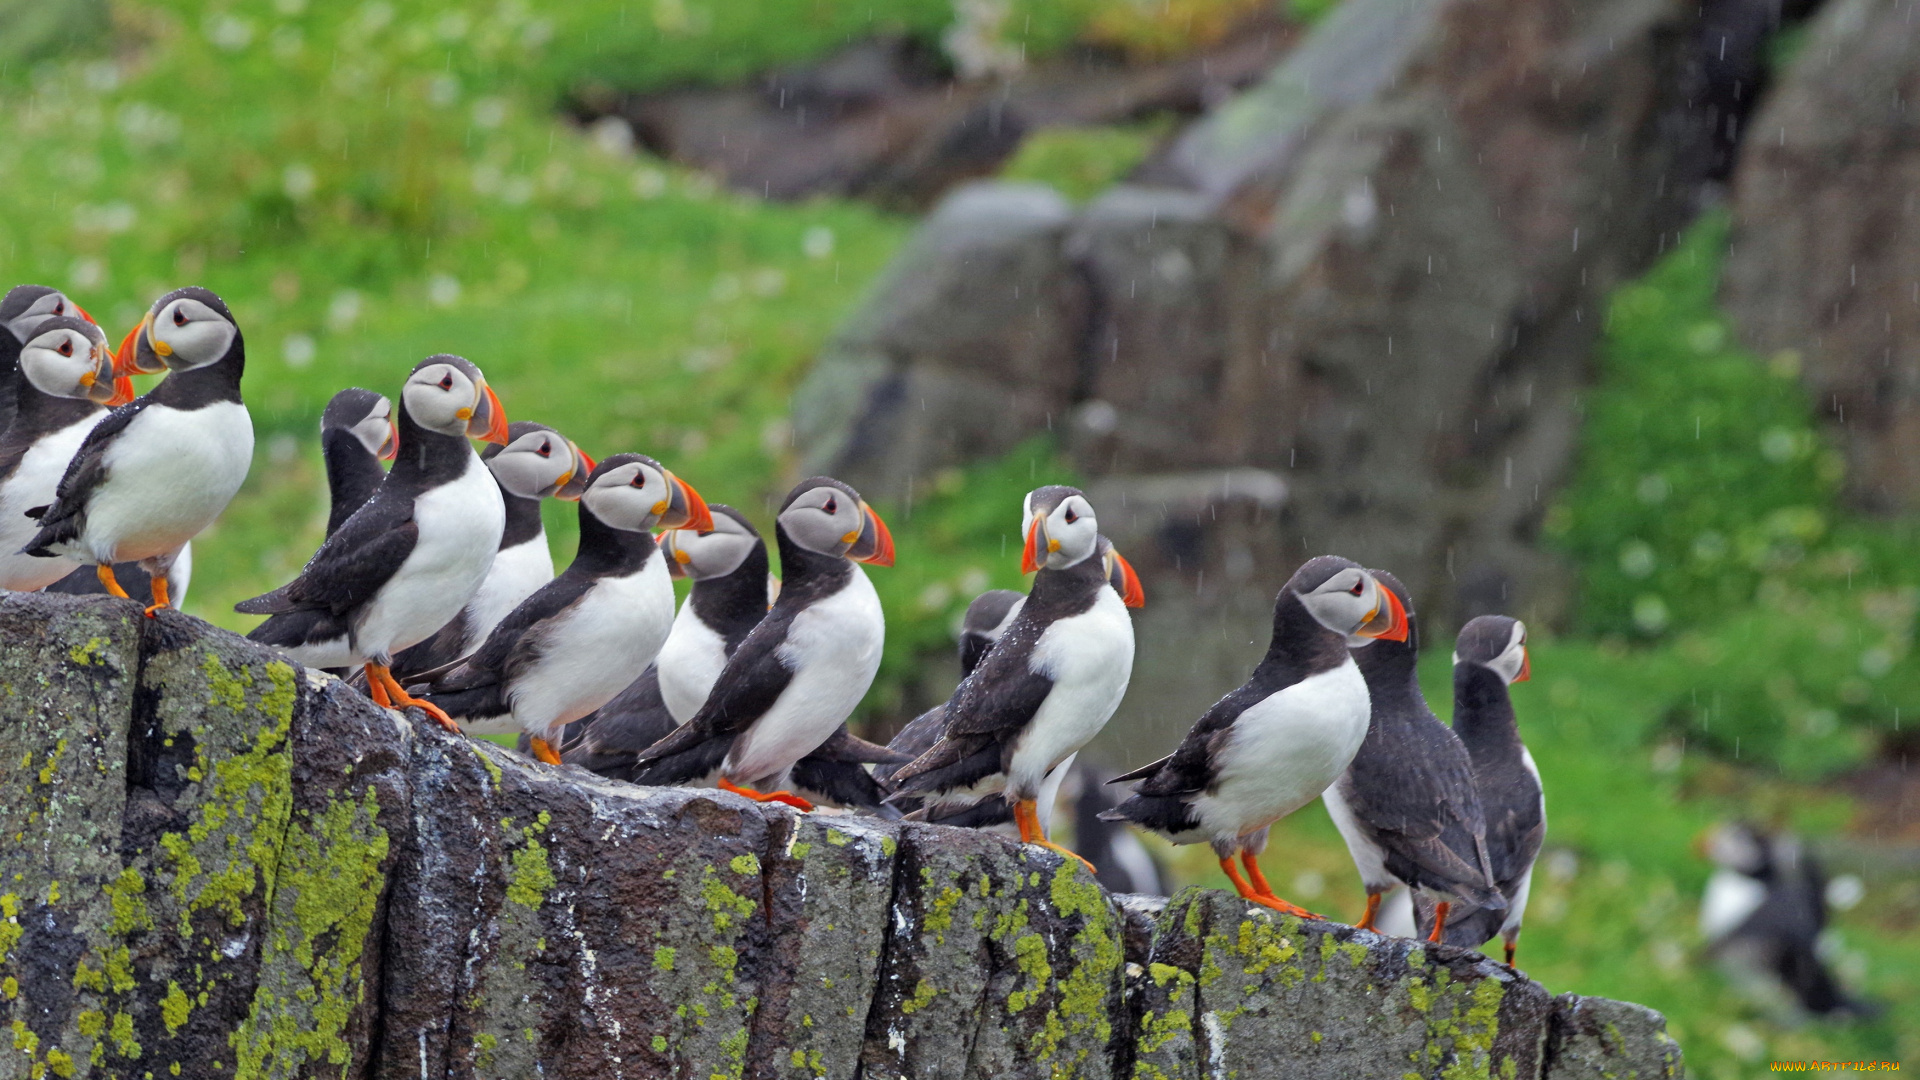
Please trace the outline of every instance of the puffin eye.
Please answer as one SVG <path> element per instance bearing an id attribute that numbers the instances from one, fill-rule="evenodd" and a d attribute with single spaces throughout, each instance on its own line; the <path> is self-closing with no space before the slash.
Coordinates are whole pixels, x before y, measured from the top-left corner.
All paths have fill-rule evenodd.
<path id="1" fill-rule="evenodd" d="M 442 390 L 450 390 L 453 383 L 450 373 L 443 376 L 438 385 Z"/>
<path id="2" fill-rule="evenodd" d="M 543 442 L 538 450 L 538 454 L 543 457 L 549 457 L 551 454 L 551 447 L 549 442 Z"/>
<path id="3" fill-rule="evenodd" d="M 180 327 L 185 325 L 187 321 L 183 308 L 176 307 L 173 316 L 173 322 L 176 327 Z"/>
<path id="4" fill-rule="evenodd" d="M 631 482 L 630 486 L 643 489 L 646 485 L 646 479 L 644 471 L 637 473 Z"/>
<path id="5" fill-rule="evenodd" d="M 73 346 L 70 339 L 63 339 L 58 348 L 58 352 L 63 356 L 70 357 L 73 355 Z"/>
<path id="6" fill-rule="evenodd" d="M 823 510 L 831 516 L 837 514 L 837 498 L 830 496 L 826 504 L 824 505 Z"/>
<path id="7" fill-rule="evenodd" d="M 1072 508 L 1068 508 L 1064 517 L 1065 522 L 1070 525 L 1075 523 L 1080 518 Z"/>
<path id="8" fill-rule="evenodd" d="M 65 305 L 63 301 L 57 303 L 52 313 L 56 316 L 60 316 L 64 315 Z"/>
<path id="9" fill-rule="evenodd" d="M 1363 582 L 1358 581 L 1347 591 L 1352 595 L 1356 597 L 1361 596 L 1364 590 Z"/>

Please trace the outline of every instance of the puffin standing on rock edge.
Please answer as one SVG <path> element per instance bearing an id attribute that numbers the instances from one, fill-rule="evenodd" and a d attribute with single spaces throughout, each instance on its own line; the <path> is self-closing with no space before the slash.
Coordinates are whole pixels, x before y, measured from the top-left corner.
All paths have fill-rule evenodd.
<path id="1" fill-rule="evenodd" d="M 0 436 L 0 590 L 35 591 L 53 584 L 75 570 L 71 560 L 34 558 L 21 549 L 37 530 L 26 510 L 50 501 L 69 463 L 90 430 L 108 415 L 107 409 L 134 400 L 131 379 L 113 376 L 114 362 L 103 333 L 96 325 L 73 316 L 47 318 L 31 330 L 19 353 L 12 419 Z"/>
<path id="2" fill-rule="evenodd" d="M 1429 941 L 1441 942 L 1451 907 L 1456 903 L 1504 912 L 1508 904 L 1497 886 L 1486 843 L 1486 826 L 1469 756 L 1459 738 L 1429 709 L 1417 681 L 1418 630 L 1414 611 L 1406 611 L 1407 633 L 1402 640 L 1377 642 L 1352 650 L 1372 701 L 1372 719 L 1364 741 L 1346 769 L 1324 792 L 1323 802 L 1346 843 L 1367 891 L 1367 905 L 1358 928 L 1373 930 L 1382 894 L 1402 883 L 1436 901 Z M 1374 576 L 1397 594 L 1405 590 L 1391 574 L 1375 569 Z"/>
<path id="3" fill-rule="evenodd" d="M 893 541 L 883 521 L 850 486 L 830 477 L 802 480 L 785 499 L 774 523 L 784 576 L 779 597 L 728 659 L 703 704 L 692 718 L 636 758 L 636 775 L 652 762 L 672 762 L 645 773 L 653 783 L 682 782 L 720 769 L 717 787 L 757 801 L 775 801 L 810 812 L 812 803 L 778 787 L 786 783 L 794 765 L 832 737 L 867 691 L 879 666 L 884 638 L 884 617 L 876 592 L 857 563 L 890 567 L 894 557 Z"/>
<path id="4" fill-rule="evenodd" d="M 94 566 L 102 585 L 114 596 L 128 598 L 111 568 L 116 561 L 135 561 L 151 575 L 149 617 L 170 604 L 167 578 L 188 542 L 217 518 L 244 482 L 251 464 L 254 434 L 240 388 L 245 362 L 244 336 L 224 302 L 208 289 L 187 286 L 162 296 L 121 344 L 116 361 L 116 375 L 172 372 L 149 393 L 115 409 L 90 431 L 69 464 L 52 504 L 28 511 L 42 526 L 25 550 L 40 557 L 65 556 Z"/>
<path id="5" fill-rule="evenodd" d="M 696 491 L 648 456 L 628 453 L 610 456 L 595 467 L 579 500 L 580 547 L 566 571 L 522 602 L 497 625 L 474 655 L 438 672 L 428 672 L 409 692 L 422 694 L 471 732 L 492 733 L 516 727 L 528 734 L 535 758 L 550 765 L 563 763 L 555 747 L 563 727 L 605 705 L 629 682 L 629 673 L 654 661 L 674 621 L 674 596 L 666 561 L 650 529 L 713 528 L 709 510 Z"/>
<path id="6" fill-rule="evenodd" d="M 1048 776 L 1095 737 L 1117 709 L 1130 680 L 1135 642 L 1128 608 L 1145 604 L 1136 575 L 1099 532 L 1094 510 L 1079 489 L 1054 485 L 1033 490 L 1026 499 L 1022 572 L 1036 572 L 1033 586 L 1007 629 L 948 701 L 941 740 L 889 778 L 890 798 L 921 797 L 925 816 L 944 816 L 948 804 L 970 805 L 996 795 L 1011 805 L 1020 839 L 1092 864 L 1048 839 L 1037 814 L 1037 801 Z M 1129 585 L 1123 598 L 1108 585 L 1117 568 Z"/>
<path id="7" fill-rule="evenodd" d="M 1349 650 L 1350 643 L 1403 642 L 1410 630 L 1400 592 L 1350 560 L 1322 555 L 1301 565 L 1278 594 L 1269 650 L 1245 684 L 1225 696 L 1197 720 L 1174 754 L 1108 782 L 1135 782 L 1134 795 L 1099 818 L 1136 823 L 1181 844 L 1208 842 L 1240 897 L 1301 918 L 1319 917 L 1276 896 L 1257 863 L 1272 824 L 1310 802 L 1339 777 L 1367 737 L 1372 712 L 1367 685 Z M 1237 853 L 1247 873 L 1244 879 L 1232 861 Z"/>
<path id="8" fill-rule="evenodd" d="M 393 667 L 396 678 L 404 683 L 426 671 L 438 669 L 475 653 L 502 618 L 556 576 L 541 516 L 541 502 L 548 497 L 577 502 L 595 465 L 590 457 L 548 425 L 529 422 L 514 422 L 508 426 L 508 443 L 484 446 L 480 456 L 500 488 L 506 517 L 498 548 L 480 587 L 458 615 L 429 638 L 396 656 Z"/>
<path id="9" fill-rule="evenodd" d="M 1533 869 L 1546 834 L 1546 819 L 1541 776 L 1518 731 L 1509 686 L 1531 678 L 1525 624 L 1506 616 L 1488 615 L 1470 620 L 1458 634 L 1454 655 L 1454 710 L 1452 729 L 1468 752 L 1486 823 L 1486 844 L 1496 886 L 1508 903 L 1505 912 L 1471 907 L 1450 912 L 1443 937 L 1444 942 L 1477 949 L 1497 934 L 1503 939 L 1506 964 L 1513 965 Z M 1437 905 L 1425 894 L 1413 895 L 1417 929 L 1430 932 Z"/>
<path id="10" fill-rule="evenodd" d="M 497 443 L 506 441 L 508 426 L 504 411 L 478 368 L 463 358 L 442 353 L 417 364 L 399 396 L 399 455 L 377 492 L 319 547 L 297 578 L 282 588 L 236 605 L 237 612 L 272 616 L 247 634 L 250 639 L 276 647 L 295 660 L 315 668 L 364 666 L 370 698 L 384 707 L 417 705 L 451 731 L 459 727 L 437 707 L 409 696 L 390 674 L 393 655 L 428 637 L 455 616 L 477 591 L 491 564 L 504 528 L 504 508 L 498 485 L 466 440 L 470 435 Z"/>

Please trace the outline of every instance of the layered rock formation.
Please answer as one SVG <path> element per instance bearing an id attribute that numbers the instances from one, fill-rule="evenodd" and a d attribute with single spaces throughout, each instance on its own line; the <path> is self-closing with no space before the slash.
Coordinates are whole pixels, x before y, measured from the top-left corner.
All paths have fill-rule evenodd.
<path id="1" fill-rule="evenodd" d="M 539 765 L 376 708 L 340 683 L 172 611 L 148 622 L 131 603 L 15 594 L 0 601 L 0 757 L 0 1010 L 12 1032 L 0 1078 L 87 1077 L 607 1078 L 626 1077 L 1025 1077 L 1674 1076 L 1680 1059 L 1658 1015 L 1637 1006 L 1550 993 L 1477 954 L 1268 915 L 1224 894 L 1190 890 L 1169 901 L 1108 896 L 1073 864 L 993 835 L 767 807 L 713 791 L 645 789 Z"/>
<path id="2" fill-rule="evenodd" d="M 794 401 L 803 468 L 841 475 L 869 494 L 904 499 L 916 484 L 1050 430 L 1086 477 L 1106 491 L 1165 490 L 1180 476 L 1220 491 L 1226 469 L 1260 469 L 1260 486 L 1286 496 L 1150 502 L 1115 539 L 1141 569 L 1152 602 L 1137 620 L 1149 699 L 1129 698 L 1114 730 L 1130 734 L 1170 713 L 1182 725 L 1239 679 L 1266 645 L 1272 592 L 1303 557 L 1333 551 L 1393 570 L 1413 587 L 1430 629 L 1443 635 L 1463 617 L 1494 610 L 1550 621 L 1564 602 L 1561 572 L 1533 543 L 1540 519 L 1571 458 L 1588 358 L 1611 287 L 1648 266 L 1690 216 L 1717 129 L 1688 120 L 1702 74 L 1703 8 L 1686 0 L 1347 0 L 1259 85 L 1209 112 L 1129 182 L 1077 209 L 1044 188 L 984 183 L 950 195 L 822 356 Z"/>
<path id="3" fill-rule="evenodd" d="M 1735 178 L 1732 241 L 1723 278 L 1722 300 L 1745 342 L 1764 355 L 1800 363 L 1805 386 L 1848 456 L 1848 488 L 1855 504 L 1888 513 L 1920 508 L 1920 105 L 1920 25 L 1911 4 L 1893 0 L 1832 0 L 1808 26 L 1794 59 L 1751 124 Z"/>

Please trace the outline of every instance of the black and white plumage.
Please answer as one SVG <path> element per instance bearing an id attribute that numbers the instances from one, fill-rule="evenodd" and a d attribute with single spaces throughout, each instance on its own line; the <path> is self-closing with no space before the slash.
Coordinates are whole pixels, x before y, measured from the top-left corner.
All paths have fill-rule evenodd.
<path id="1" fill-rule="evenodd" d="M 1450 912 L 1442 941 L 1476 949 L 1497 934 L 1503 939 L 1506 963 L 1513 964 L 1535 863 L 1547 832 L 1541 776 L 1519 733 L 1508 686 L 1531 677 L 1524 624 L 1510 617 L 1490 615 L 1471 619 L 1457 636 L 1454 654 L 1454 710 L 1452 729 L 1468 752 L 1486 824 L 1486 843 L 1495 882 L 1508 905 L 1505 912 L 1458 906 Z M 1423 892 L 1413 895 L 1418 932 L 1431 933 L 1435 903 Z"/>
<path id="2" fill-rule="evenodd" d="M 49 286 L 27 284 L 12 287 L 0 300 L 0 432 L 12 423 L 18 382 L 17 361 L 30 332 L 48 319 L 71 316 L 92 322 L 91 318 L 59 290 Z"/>
<path id="3" fill-rule="evenodd" d="M 65 556 L 92 565 L 109 591 L 124 597 L 111 568 L 116 561 L 136 561 L 152 576 L 149 616 L 169 605 L 168 576 L 189 541 L 218 517 L 246 479 L 251 462 L 254 434 L 240 388 L 245 362 L 244 338 L 232 314 L 218 296 L 203 288 L 187 287 L 163 295 L 119 347 L 116 374 L 171 372 L 153 391 L 114 410 L 88 432 L 61 479 L 53 503 L 33 512 L 41 526 L 26 548 L 39 557 Z"/>
<path id="4" fill-rule="evenodd" d="M 579 499 L 595 463 L 581 450 L 550 426 L 529 422 L 510 423 L 506 445 L 488 444 L 480 455 L 501 490 L 506 520 L 494 558 L 480 587 L 459 613 L 429 638 L 397 655 L 392 668 L 401 681 L 473 654 L 506 615 L 556 576 L 541 516 L 541 502 L 548 496 L 570 501 Z"/>
<path id="5" fill-rule="evenodd" d="M 674 776 L 680 764 L 672 757 L 635 769 L 636 757 L 699 712 L 730 656 L 765 615 L 779 589 L 771 576 L 765 543 L 743 513 L 722 504 L 712 504 L 713 528 L 707 532 L 685 529 L 665 533 L 659 541 L 673 571 L 694 581 L 655 663 L 596 714 L 581 721 L 579 738 L 571 736 L 562 760 L 599 773 L 644 784 L 656 783 L 653 775 Z M 827 741 L 794 765 L 793 786 L 843 807 L 882 812 L 881 791 L 863 763 L 907 760 L 851 735 L 843 724 Z"/>
<path id="6" fill-rule="evenodd" d="M 877 594 L 857 563 L 887 566 L 893 561 L 893 542 L 884 522 L 850 486 L 829 477 L 802 480 L 788 495 L 774 522 L 784 578 L 776 601 L 729 657 L 696 715 L 638 756 L 636 764 L 653 783 L 683 782 L 719 770 L 718 787 L 764 801 L 782 801 L 809 810 L 812 804 L 788 792 L 763 790 L 785 784 L 794 766 L 833 737 L 865 694 L 880 664 L 885 622 Z"/>
<path id="7" fill-rule="evenodd" d="M 1350 560 L 1323 555 L 1303 563 L 1281 589 L 1275 603 L 1270 647 L 1245 684 L 1224 696 L 1197 720 L 1172 755 L 1115 779 L 1134 782 L 1134 795 L 1103 818 L 1134 823 L 1182 844 L 1207 842 L 1241 896 L 1274 909 L 1308 917 L 1312 914 L 1275 896 L 1257 863 L 1272 824 L 1312 801 L 1342 774 L 1368 735 L 1374 704 L 1349 647 L 1352 642 L 1400 642 L 1408 633 L 1407 615 L 1398 590 Z M 1244 879 L 1232 860 L 1238 855 L 1247 873 Z"/>
<path id="8" fill-rule="evenodd" d="M 437 705 L 470 732 L 524 731 L 537 758 L 552 765 L 562 763 L 554 746 L 564 726 L 602 707 L 627 685 L 633 672 L 652 663 L 666 640 L 674 618 L 674 598 L 667 562 L 650 529 L 712 528 L 709 510 L 694 490 L 654 460 L 640 454 L 618 454 L 599 463 L 588 478 L 579 502 L 580 542 L 574 560 L 562 574 L 532 594 L 499 622 L 475 654 L 409 688 Z"/>
<path id="9" fill-rule="evenodd" d="M 335 393 L 324 411 L 321 424 L 321 442 L 330 500 L 325 535 L 331 537 L 348 518 L 376 492 L 387 474 L 380 462 L 393 459 L 398 449 L 398 431 L 393 421 L 391 402 L 382 394 L 353 386 Z"/>
<path id="10" fill-rule="evenodd" d="M 507 439 L 506 416 L 479 369 L 463 358 L 444 354 L 427 358 L 412 370 L 399 398 L 399 455 L 377 492 L 319 547 L 297 578 L 279 589 L 236 605 L 237 612 L 272 616 L 247 635 L 307 665 L 320 668 L 365 665 L 370 696 L 379 704 L 417 704 L 389 674 L 393 656 L 444 626 L 472 598 L 490 566 L 504 527 L 504 508 L 497 483 L 467 442 L 469 434 L 497 443 Z M 453 726 L 435 707 L 425 709 L 444 725 Z"/>
<path id="11" fill-rule="evenodd" d="M 1704 893 L 1698 923 L 1710 952 L 1736 985 L 1764 1003 L 1779 1003 L 1783 988 L 1800 1010 L 1818 1015 L 1849 1013 L 1868 1017 L 1879 1011 L 1874 1004 L 1851 998 L 1832 975 L 1819 955 L 1819 937 L 1828 924 L 1827 879 L 1817 859 L 1790 833 L 1770 834 L 1748 823 L 1721 823 L 1702 837 L 1701 848 L 1716 867 Z"/>
<path id="12" fill-rule="evenodd" d="M 1003 636 L 1025 599 L 1025 594 L 1009 589 L 993 589 L 976 596 L 963 614 L 957 648 L 961 679 L 971 675 L 991 647 Z M 920 756 L 938 742 L 944 732 L 947 703 L 943 702 L 922 713 L 900 729 L 888 743 L 888 749 L 904 754 L 909 761 Z M 1000 815 L 994 820 L 957 820 L 939 819 L 939 823 L 975 826 L 1010 821 L 1011 809 L 1000 799 L 975 804 L 968 812 L 978 815 L 981 810 Z M 897 767 L 883 764 L 874 770 L 874 777 L 883 784 L 889 782 Z M 908 805 L 904 809 L 913 810 L 918 806 Z"/>
<path id="13" fill-rule="evenodd" d="M 1037 802 L 1048 777 L 1096 736 L 1118 707 L 1130 680 L 1135 643 L 1128 609 L 1145 601 L 1130 568 L 1099 532 L 1093 508 L 1078 489 L 1056 485 L 1036 489 L 1027 496 L 1023 570 L 1037 573 L 1031 590 L 1004 633 L 948 700 L 940 740 L 889 779 L 892 797 L 920 797 L 926 816 L 941 816 L 992 797 L 1010 804 L 1022 840 L 1071 854 L 1047 839 L 1038 819 Z M 1124 598 L 1108 585 L 1117 568 L 1130 583 Z"/>
<path id="14" fill-rule="evenodd" d="M 108 415 L 107 408 L 133 400 L 131 379 L 114 377 L 114 362 L 104 334 L 95 324 L 75 316 L 46 318 L 30 330 L 16 357 L 17 367 L 10 390 L 13 403 L 12 420 L 0 436 L 0 589 L 31 592 L 52 585 L 78 568 L 73 559 L 32 557 L 21 550 L 39 528 L 26 511 L 50 503 L 71 459 L 93 427 Z"/>
<path id="15" fill-rule="evenodd" d="M 1347 845 L 1367 891 L 1367 910 L 1358 926 L 1373 929 L 1381 895 L 1402 883 L 1436 901 L 1432 940 L 1440 941 L 1451 909 L 1456 903 L 1504 912 L 1508 904 L 1497 886 L 1486 841 L 1486 825 L 1470 758 L 1460 739 L 1429 709 L 1417 681 L 1418 618 L 1408 606 L 1408 633 L 1401 641 L 1377 641 L 1353 651 L 1372 701 L 1371 724 L 1353 761 L 1322 796 L 1329 813 Z M 1397 580 L 1382 570 L 1372 574 L 1395 593 L 1405 593 Z"/>

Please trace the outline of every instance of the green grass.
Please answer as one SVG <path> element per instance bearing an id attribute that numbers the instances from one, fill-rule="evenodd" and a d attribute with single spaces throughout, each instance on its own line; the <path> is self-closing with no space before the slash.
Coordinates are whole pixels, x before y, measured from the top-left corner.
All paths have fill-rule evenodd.
<path id="1" fill-rule="evenodd" d="M 1044 129 L 1029 136 L 999 174 L 1005 179 L 1038 181 L 1050 184 L 1073 202 L 1086 202 L 1134 169 L 1171 130 L 1170 117 L 1136 124 L 1098 127 Z"/>

